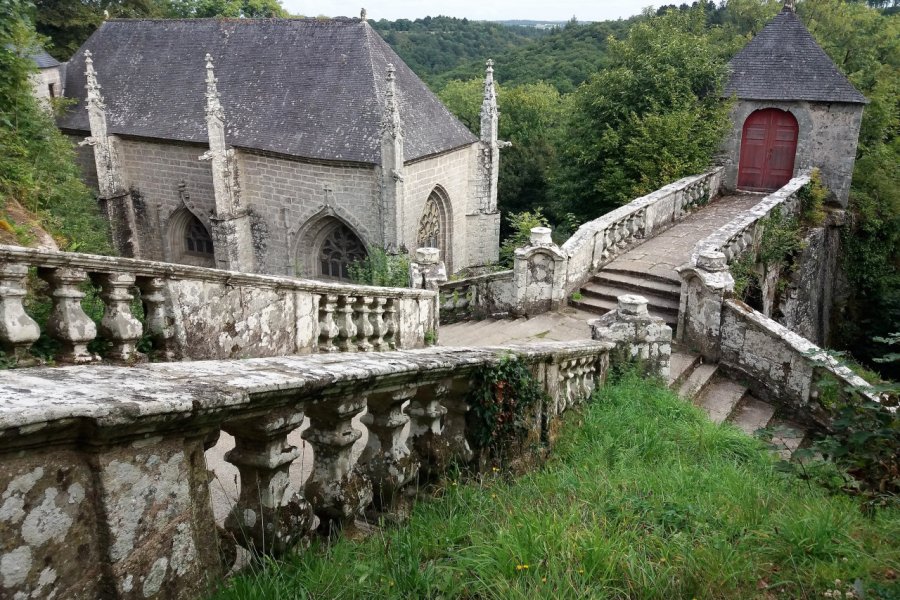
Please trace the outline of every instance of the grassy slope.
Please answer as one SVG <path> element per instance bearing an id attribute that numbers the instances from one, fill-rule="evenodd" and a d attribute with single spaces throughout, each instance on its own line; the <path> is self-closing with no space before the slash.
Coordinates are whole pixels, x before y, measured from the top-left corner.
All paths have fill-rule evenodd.
<path id="1" fill-rule="evenodd" d="M 604 389 L 582 414 L 571 414 L 552 458 L 544 469 L 513 480 L 493 475 L 476 482 L 449 483 L 443 498 L 418 504 L 409 523 L 358 542 L 342 540 L 328 548 L 316 547 L 281 564 L 273 563 L 235 580 L 216 599 L 292 598 L 821 598 L 837 579 L 850 583 L 858 578 L 872 591 L 867 598 L 900 598 L 896 574 L 900 569 L 900 511 L 888 509 L 866 518 L 853 498 L 832 496 L 774 471 L 769 454 L 756 442 L 728 426 L 717 426 L 668 391 L 639 380 L 629 379 Z"/>

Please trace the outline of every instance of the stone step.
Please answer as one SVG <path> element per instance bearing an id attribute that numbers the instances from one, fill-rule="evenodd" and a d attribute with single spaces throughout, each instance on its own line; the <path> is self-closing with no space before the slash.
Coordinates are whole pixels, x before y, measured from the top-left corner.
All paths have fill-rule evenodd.
<path id="1" fill-rule="evenodd" d="M 768 403 L 757 399 L 752 396 L 747 395 L 734 412 L 730 420 L 730 422 L 749 435 L 753 435 L 757 430 L 766 427 L 772 419 L 775 413 L 775 407 Z"/>
<path id="2" fill-rule="evenodd" d="M 645 297 L 648 301 L 649 305 L 654 307 L 660 312 L 672 312 L 677 316 L 679 305 L 679 297 L 674 297 L 661 295 L 651 290 L 635 290 L 611 284 L 603 283 L 590 282 L 580 289 L 583 295 L 591 296 L 602 299 L 616 301 L 619 296 L 629 294 L 638 294 Z"/>
<path id="3" fill-rule="evenodd" d="M 695 368 L 679 387 L 678 394 L 683 398 L 691 400 L 700 396 L 711 381 L 717 369 L 717 364 L 700 364 Z"/>
<path id="4" fill-rule="evenodd" d="M 796 450 L 802 445 L 806 435 L 803 427 L 795 423 L 776 418 L 769 423 L 769 427 L 773 429 L 773 434 L 770 442 L 783 460 L 790 460 Z"/>
<path id="5" fill-rule="evenodd" d="M 683 348 L 673 347 L 670 362 L 670 369 L 668 385 L 671 388 L 681 384 L 691 373 L 700 362 L 700 355 Z"/>
<path id="6" fill-rule="evenodd" d="M 605 267 L 601 269 L 600 274 L 617 275 L 623 275 L 644 280 L 651 281 L 669 286 L 675 286 L 680 288 L 680 282 L 677 278 L 677 275 L 673 273 L 673 277 L 669 278 L 655 274 L 639 271 L 634 271 L 625 269 Z"/>
<path id="7" fill-rule="evenodd" d="M 649 279 L 640 275 L 624 271 L 608 270 L 602 270 L 593 277 L 592 281 L 601 285 L 611 285 L 631 290 L 637 293 L 648 293 L 677 300 L 680 298 L 680 286 L 671 282 L 662 282 L 655 279 Z"/>
<path id="8" fill-rule="evenodd" d="M 601 315 L 617 308 L 617 302 L 613 300 L 609 300 L 583 295 L 581 300 L 570 300 L 569 305 L 579 309 Z M 663 312 L 650 305 L 648 308 L 650 314 L 661 318 L 674 329 L 677 324 L 677 313 Z"/>
<path id="9" fill-rule="evenodd" d="M 712 421 L 718 424 L 725 422 L 733 412 L 735 408 L 748 392 L 748 388 L 717 374 L 695 403 L 706 412 Z"/>

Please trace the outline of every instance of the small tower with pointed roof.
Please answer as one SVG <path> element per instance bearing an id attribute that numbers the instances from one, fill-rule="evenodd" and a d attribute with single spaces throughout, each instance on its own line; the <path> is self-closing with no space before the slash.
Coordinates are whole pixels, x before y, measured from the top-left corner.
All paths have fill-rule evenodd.
<path id="1" fill-rule="evenodd" d="M 725 183 L 728 188 L 767 192 L 778 188 L 799 172 L 818 167 L 825 183 L 843 206 L 847 204 L 863 110 L 867 100 L 841 72 L 812 36 L 795 12 L 792 1 L 788 0 L 781 11 L 730 63 L 730 77 L 724 95 L 736 99 L 732 114 L 733 130 L 722 147 L 726 168 Z"/>

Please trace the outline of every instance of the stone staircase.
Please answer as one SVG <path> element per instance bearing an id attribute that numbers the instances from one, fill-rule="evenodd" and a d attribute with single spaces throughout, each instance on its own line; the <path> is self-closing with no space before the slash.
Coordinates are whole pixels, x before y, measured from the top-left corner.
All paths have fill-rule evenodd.
<path id="1" fill-rule="evenodd" d="M 680 285 L 671 279 L 653 274 L 612 268 L 604 268 L 580 289 L 580 295 L 570 300 L 569 304 L 580 309 L 601 315 L 616 308 L 618 296 L 625 294 L 638 294 L 647 298 L 649 313 L 662 318 L 674 329 L 677 323 L 680 295 Z"/>
<path id="2" fill-rule="evenodd" d="M 714 423 L 729 422 L 749 435 L 753 435 L 759 428 L 772 427 L 774 432 L 771 442 L 777 449 L 782 458 L 788 460 L 804 441 L 806 434 L 802 426 L 777 416 L 775 406 L 754 397 L 746 386 L 734 381 L 721 372 L 717 364 L 704 364 L 700 356 L 680 348 L 673 348 L 671 359 L 669 385 L 672 389 L 676 389 L 681 397 L 691 401 L 706 412 Z"/>

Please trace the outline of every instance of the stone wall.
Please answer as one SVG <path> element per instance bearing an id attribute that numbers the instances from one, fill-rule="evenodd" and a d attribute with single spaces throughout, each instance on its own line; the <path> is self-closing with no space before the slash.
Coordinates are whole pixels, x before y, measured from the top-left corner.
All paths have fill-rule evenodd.
<path id="1" fill-rule="evenodd" d="M 32 74 L 29 79 L 32 86 L 33 95 L 46 106 L 50 108 L 50 98 L 63 98 L 63 85 L 60 72 L 60 67 L 42 68 L 36 73 Z M 50 86 L 53 85 L 53 94 L 51 97 Z"/>
<path id="2" fill-rule="evenodd" d="M 439 482 L 449 465 L 470 463 L 478 450 L 465 425 L 473 370 L 513 358 L 527 365 L 548 397 L 532 409 L 530 439 L 548 439 L 564 411 L 588 398 L 607 372 L 609 344 L 597 342 L 564 343 L 469 349 L 436 348 L 352 357 L 348 355 L 267 358 L 250 361 L 211 361 L 146 364 L 132 367 L 69 367 L 13 370 L 0 381 L 0 598 L 194 599 L 218 585 L 235 558 L 236 544 L 266 555 L 283 556 L 303 545 L 320 523 L 350 530 L 366 509 L 390 516 L 399 513 L 419 482 Z M 239 488 L 222 529 L 218 529 L 210 501 L 210 481 L 203 449 L 214 444 L 221 430 L 235 437 L 235 448 L 224 457 L 240 471 Z M 298 480 L 292 477 L 291 465 L 302 460 L 300 450 L 286 441 L 309 418 L 301 437 L 313 448 L 312 473 Z M 367 432 L 366 450 L 358 455 L 351 446 Z"/>
<path id="3" fill-rule="evenodd" d="M 447 324 L 464 320 L 505 317 L 516 314 L 516 295 L 513 270 L 506 270 L 447 282 L 439 286 L 440 294 L 440 323 Z"/>
<path id="4" fill-rule="evenodd" d="M 736 189 L 743 126 L 748 116 L 754 111 L 767 108 L 775 108 L 790 112 L 797 120 L 799 127 L 797 151 L 794 167 L 794 175 L 818 167 L 822 170 L 824 184 L 836 195 L 839 202 L 845 207 L 848 201 L 859 131 L 864 106 L 856 104 L 803 102 L 785 102 L 738 100 L 731 112 L 732 131 L 721 147 L 725 165 L 724 184 L 727 189 Z"/>

